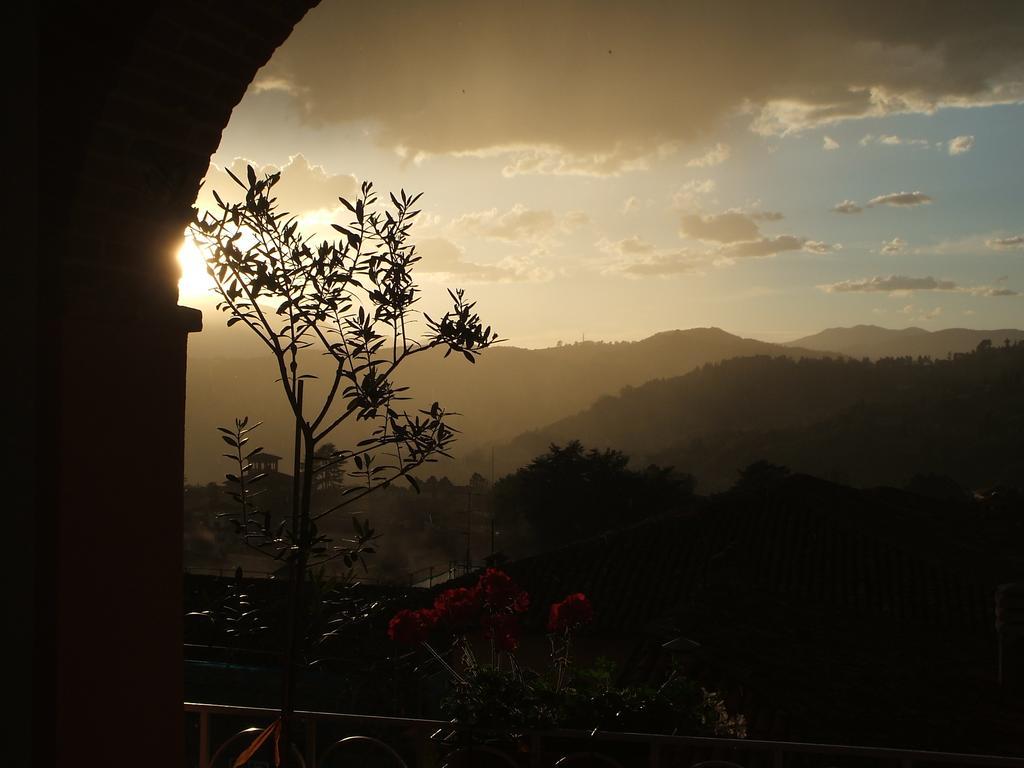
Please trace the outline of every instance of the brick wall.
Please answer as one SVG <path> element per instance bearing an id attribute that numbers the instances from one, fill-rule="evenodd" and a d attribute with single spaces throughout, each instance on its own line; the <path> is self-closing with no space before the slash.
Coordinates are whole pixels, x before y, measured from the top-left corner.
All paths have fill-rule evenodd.
<path id="1" fill-rule="evenodd" d="M 135 762 L 178 768 L 182 765 L 181 548 L 185 357 L 187 332 L 198 329 L 197 315 L 176 307 L 178 270 L 174 255 L 202 176 L 232 111 L 257 72 L 314 2 L 302 0 L 199 2 L 153 0 L 139 3 L 55 4 L 39 18 L 39 251 L 36 266 L 39 334 L 35 377 L 39 475 L 34 537 L 35 610 L 31 742 L 36 764 L 120 765 Z"/>

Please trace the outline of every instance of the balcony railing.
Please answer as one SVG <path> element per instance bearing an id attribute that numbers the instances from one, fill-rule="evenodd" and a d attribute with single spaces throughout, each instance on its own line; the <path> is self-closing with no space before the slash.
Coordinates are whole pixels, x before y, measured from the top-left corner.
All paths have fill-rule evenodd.
<path id="1" fill-rule="evenodd" d="M 927 768 L 943 766 L 1022 766 L 1020 758 L 897 749 L 720 738 L 554 729 L 527 733 L 514 739 L 501 739 L 471 728 L 437 720 L 307 711 L 296 712 L 295 762 L 306 768 L 337 766 L 384 766 L 395 768 L 695 768 Z M 230 768 L 235 759 L 278 714 L 274 709 L 194 703 L 185 703 L 190 765 L 200 768 Z M 270 739 L 250 761 L 249 766 L 273 766 L 272 744 Z"/>

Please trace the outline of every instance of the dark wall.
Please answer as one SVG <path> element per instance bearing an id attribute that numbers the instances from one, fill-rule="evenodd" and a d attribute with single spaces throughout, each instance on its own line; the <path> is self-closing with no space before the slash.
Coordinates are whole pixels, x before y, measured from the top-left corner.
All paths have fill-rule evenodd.
<path id="1" fill-rule="evenodd" d="M 41 226 L 35 266 L 37 325 L 33 390 L 37 474 L 31 574 L 24 582 L 35 590 L 32 673 L 32 745 L 35 763 L 117 765 L 144 758 L 147 765 L 183 765 L 181 620 L 182 468 L 187 333 L 200 330 L 198 312 L 177 307 L 175 252 L 200 181 L 232 110 L 257 72 L 314 2 L 295 0 L 202 3 L 167 0 L 161 2 L 52 4 L 38 14 L 38 219 Z M 100 435 L 87 445 L 78 441 L 81 434 Z"/>

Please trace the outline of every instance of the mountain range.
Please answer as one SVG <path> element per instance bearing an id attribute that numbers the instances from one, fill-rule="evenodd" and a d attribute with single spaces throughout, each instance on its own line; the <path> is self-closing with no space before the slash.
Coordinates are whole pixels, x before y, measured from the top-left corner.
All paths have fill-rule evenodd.
<path id="1" fill-rule="evenodd" d="M 851 327 L 830 328 L 816 334 L 785 343 L 785 346 L 832 352 L 858 358 L 865 357 L 875 359 L 886 357 L 921 356 L 940 358 L 952 354 L 974 350 L 981 341 L 988 339 L 995 345 L 1003 344 L 1007 339 L 1012 343 L 1024 340 L 1024 331 L 1013 329 L 981 330 L 954 328 L 930 331 L 917 327 L 910 327 L 902 329 L 888 329 L 873 325 L 859 325 Z"/>
<path id="2" fill-rule="evenodd" d="M 455 448 L 457 462 L 441 461 L 431 472 L 461 478 L 473 470 L 489 474 L 491 447 L 495 448 L 495 471 L 510 471 L 533 457 L 512 445 L 545 449 L 544 435 L 586 438 L 592 431 L 589 427 L 572 436 L 567 429 L 576 415 L 610 406 L 604 401 L 628 388 L 667 386 L 657 381 L 677 378 L 706 365 L 736 358 L 778 357 L 793 360 L 848 356 L 855 358 L 930 354 L 935 358 L 973 349 L 983 337 L 994 341 L 1024 339 L 1020 330 L 974 331 L 959 329 L 930 333 L 921 329 L 888 330 L 871 326 L 830 330 L 782 345 L 735 336 L 715 327 L 663 332 L 637 342 L 581 342 L 542 349 L 527 349 L 501 345 L 487 350 L 473 366 L 455 356 L 446 360 L 439 350 L 411 357 L 401 368 L 396 382 L 411 389 L 410 409 L 436 401 L 460 414 L 452 423 L 462 432 Z M 190 358 L 186 407 L 186 478 L 191 484 L 218 481 L 229 468 L 221 457 L 222 445 L 215 428 L 243 416 L 265 423 L 254 437 L 264 449 L 283 456 L 287 466 L 293 438 L 291 418 L 277 382 L 277 371 L 270 356 L 212 356 L 208 345 L 204 354 Z M 729 414 L 743 412 L 760 387 L 761 370 L 746 370 L 740 361 L 715 385 L 735 399 L 722 398 L 722 406 L 700 414 L 700 431 L 733 429 L 743 425 Z M 676 406 L 669 401 L 649 410 L 648 418 L 623 427 L 622 448 L 640 446 L 644 455 L 653 455 L 654 446 L 668 447 L 670 434 L 655 438 L 647 432 L 663 433 L 694 417 L 675 413 Z M 307 395 L 313 399 L 333 370 L 330 359 L 318 356 L 309 359 L 307 371 L 321 377 L 307 383 Z M 764 429 L 793 424 L 779 412 L 775 417 L 752 415 L 745 425 Z M 341 446 L 361 436 L 358 430 L 339 431 L 331 438 Z M 240 325 L 231 333 L 243 348 L 249 340 Z M 810 410 L 822 419 L 836 410 L 818 412 Z"/>
<path id="3" fill-rule="evenodd" d="M 651 463 L 694 474 L 701 493 L 729 488 L 743 468 L 761 459 L 854 486 L 905 485 L 918 475 L 946 475 L 966 488 L 1024 484 L 1024 343 L 976 353 L 958 353 L 952 360 L 924 361 L 886 359 L 876 362 L 848 358 L 795 360 L 769 356 L 736 358 L 704 366 L 684 376 L 654 381 L 599 400 L 586 410 L 496 447 L 500 475 L 547 451 L 548 446 L 578 440 L 589 448 L 622 450 L 638 467 Z"/>

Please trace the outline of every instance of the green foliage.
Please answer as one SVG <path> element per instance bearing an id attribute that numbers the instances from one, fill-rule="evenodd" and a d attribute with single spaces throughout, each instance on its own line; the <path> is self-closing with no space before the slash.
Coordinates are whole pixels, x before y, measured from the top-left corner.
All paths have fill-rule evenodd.
<path id="1" fill-rule="evenodd" d="M 675 668 L 660 686 L 615 686 L 615 669 L 607 660 L 599 660 L 593 667 L 576 671 L 569 684 L 560 688 L 547 677 L 523 670 L 477 669 L 456 685 L 443 702 L 444 713 L 461 723 L 498 733 L 511 735 L 531 729 L 554 727 L 709 736 L 745 737 L 746 731 L 744 717 L 730 715 L 720 694 L 703 689 Z"/>

